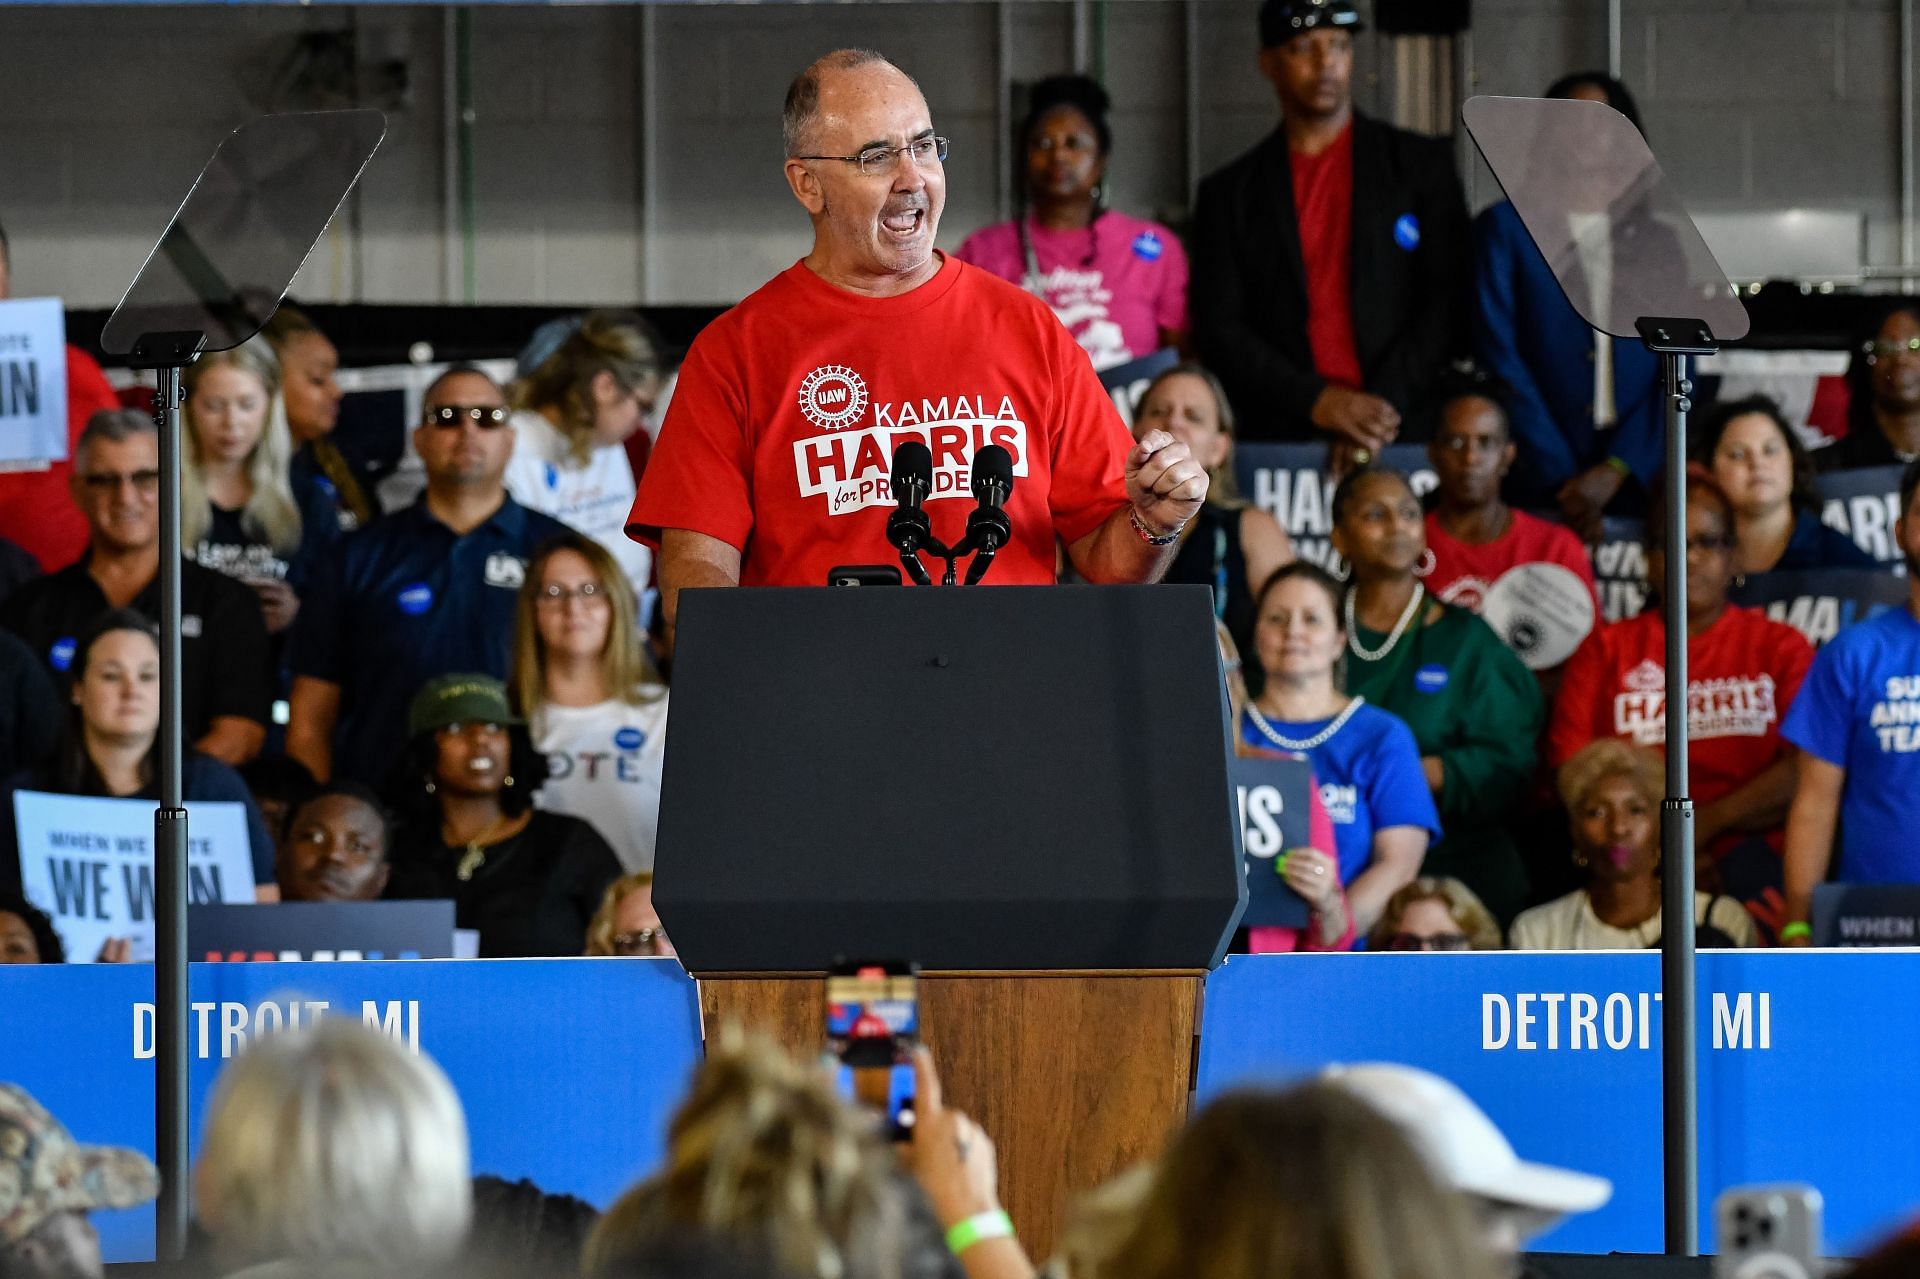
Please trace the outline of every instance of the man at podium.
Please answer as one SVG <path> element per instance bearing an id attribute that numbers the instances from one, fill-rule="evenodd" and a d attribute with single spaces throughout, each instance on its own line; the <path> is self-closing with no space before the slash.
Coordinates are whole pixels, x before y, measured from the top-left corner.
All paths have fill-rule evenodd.
<path id="1" fill-rule="evenodd" d="M 1133 441 L 1082 352 L 1041 300 L 933 248 L 944 199 L 946 140 L 935 134 L 924 97 L 910 77 L 872 51 L 842 50 L 818 59 L 791 84 L 783 116 L 787 183 L 814 223 L 812 252 L 706 328 L 691 348 L 628 523 L 628 534 L 660 548 L 659 577 L 669 627 L 682 587 L 820 584 L 833 566 L 893 559 L 884 528 L 894 503 L 889 481 L 894 449 L 911 438 L 925 444 L 933 456 L 933 484 L 925 505 L 937 539 L 958 543 L 974 503 L 968 479 L 976 450 L 995 443 L 1012 455 L 1011 543 L 999 551 L 990 580 L 1003 584 L 1051 583 L 1056 578 L 1056 536 L 1083 577 L 1100 582 L 1151 582 L 1170 562 L 1181 531 L 1206 497 L 1208 477 L 1183 444 L 1159 430 Z"/>

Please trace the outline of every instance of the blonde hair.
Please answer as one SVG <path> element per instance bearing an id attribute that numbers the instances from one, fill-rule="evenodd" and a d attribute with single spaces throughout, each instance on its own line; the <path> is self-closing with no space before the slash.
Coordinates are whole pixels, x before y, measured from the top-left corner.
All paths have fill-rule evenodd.
<path id="1" fill-rule="evenodd" d="M 1142 391 L 1134 403 L 1135 418 L 1155 391 L 1166 381 L 1176 376 L 1190 376 L 1206 385 L 1215 403 L 1219 429 L 1233 442 L 1236 438 L 1236 419 L 1223 385 L 1215 374 L 1196 361 L 1183 361 L 1155 376 Z M 1238 491 L 1234 472 L 1232 448 L 1217 467 L 1209 468 L 1208 504 L 1226 510 L 1242 509 L 1252 504 Z"/>
<path id="2" fill-rule="evenodd" d="M 1616 776 L 1626 777 L 1655 808 L 1662 802 L 1665 786 L 1664 757 L 1655 751 L 1635 746 L 1616 738 L 1601 738 L 1589 743 L 1578 751 L 1561 766 L 1557 778 L 1558 793 L 1565 807 L 1572 813 L 1601 782 Z"/>
<path id="3" fill-rule="evenodd" d="M 538 626 L 538 602 L 545 565 L 558 552 L 571 551 L 585 558 L 606 594 L 611 614 L 607 639 L 601 654 L 601 670 L 609 696 L 632 705 L 643 705 L 663 697 L 665 688 L 641 638 L 637 620 L 638 600 L 624 571 L 600 543 L 574 531 L 553 536 L 537 547 L 525 574 L 516 611 L 512 665 L 508 685 L 518 711 L 531 719 L 546 702 L 546 645 Z"/>
<path id="4" fill-rule="evenodd" d="M 611 1273 L 628 1257 L 664 1235 L 702 1232 L 727 1237 L 760 1251 L 799 1279 L 901 1279 L 906 1202 L 889 1175 L 895 1161 L 876 1124 L 837 1094 L 823 1069 L 798 1063 L 770 1041 L 724 1028 L 670 1126 L 666 1163 L 651 1178 L 630 1190 L 604 1215 L 585 1244 L 582 1273 L 591 1276 Z"/>
<path id="5" fill-rule="evenodd" d="M 1118 1252 L 1132 1230 L 1155 1180 L 1153 1165 L 1140 1165 L 1126 1171 L 1104 1184 L 1069 1201 L 1054 1255 L 1044 1270 L 1053 1279 L 1101 1279 L 1111 1258 Z"/>
<path id="6" fill-rule="evenodd" d="M 616 954 L 613 946 L 614 922 L 620 904 L 634 892 L 652 885 L 654 877 L 651 871 L 640 871 L 624 875 L 609 885 L 587 928 L 584 955 L 590 957 L 609 957 Z"/>
<path id="7" fill-rule="evenodd" d="M 290 469 L 293 449 L 281 387 L 281 368 L 273 347 L 264 337 L 257 336 L 231 350 L 205 355 L 187 368 L 182 379 L 186 399 L 182 407 L 183 443 L 181 462 L 181 542 L 190 554 L 211 527 L 211 513 L 192 410 L 193 395 L 209 373 L 220 368 L 235 369 L 252 377 L 262 384 L 267 402 L 266 422 L 244 468 L 251 492 L 241 514 L 242 526 L 250 536 L 263 538 L 279 556 L 297 551 L 302 539 L 302 518 L 291 488 Z"/>
<path id="8" fill-rule="evenodd" d="M 601 372 L 609 373 L 622 388 L 636 393 L 658 380 L 661 358 L 647 323 L 633 312 L 597 310 L 585 313 L 578 328 L 563 340 L 557 349 L 510 389 L 510 403 L 515 409 L 536 411 L 553 410 L 558 416 L 557 427 L 568 440 L 574 462 L 586 464 L 594 449 L 595 406 L 591 382 Z"/>
<path id="9" fill-rule="evenodd" d="M 360 1022 L 328 1017 L 314 1026 L 276 1031 L 259 1038 L 223 1072 L 209 1112 L 195 1177 L 199 1214 L 225 1259 L 240 1265 L 272 1260 L 350 1260 L 399 1269 L 446 1260 L 461 1248 L 471 1220 L 471 1189 L 467 1130 L 459 1100 L 437 1065 Z"/>
<path id="10" fill-rule="evenodd" d="M 1379 921 L 1369 936 L 1367 949 L 1374 951 L 1385 949 L 1389 940 L 1398 932 L 1405 912 L 1414 904 L 1424 901 L 1438 901 L 1444 906 L 1452 920 L 1466 936 L 1472 951 L 1501 949 L 1502 935 L 1498 925 L 1476 894 L 1465 883 L 1450 877 L 1421 876 L 1403 886 L 1388 899 Z"/>
<path id="11" fill-rule="evenodd" d="M 1412 1140 L 1399 1126 L 1341 1087 L 1316 1081 L 1282 1094 L 1242 1093 L 1221 1098 L 1204 1109 L 1164 1156 L 1133 1231 L 1104 1267 L 1101 1279 L 1491 1279 L 1497 1272 L 1461 1197 L 1440 1184 Z"/>

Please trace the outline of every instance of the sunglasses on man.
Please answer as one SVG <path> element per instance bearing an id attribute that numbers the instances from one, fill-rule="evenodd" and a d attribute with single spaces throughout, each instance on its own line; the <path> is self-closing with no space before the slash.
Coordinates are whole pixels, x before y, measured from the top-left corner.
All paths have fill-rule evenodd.
<path id="1" fill-rule="evenodd" d="M 426 424 L 443 429 L 457 429 L 469 421 L 484 431 L 498 429 L 507 425 L 510 411 L 502 406 L 464 405 L 438 405 L 427 408 L 425 416 Z"/>

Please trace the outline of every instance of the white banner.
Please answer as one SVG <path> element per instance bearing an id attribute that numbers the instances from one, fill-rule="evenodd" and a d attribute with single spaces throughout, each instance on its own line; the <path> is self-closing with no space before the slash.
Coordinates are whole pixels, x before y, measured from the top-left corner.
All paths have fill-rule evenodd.
<path id="1" fill-rule="evenodd" d="M 0 470 L 44 468 L 50 462 L 64 460 L 67 454 L 67 389 L 63 306 L 57 298 L 0 301 Z"/>
<path id="2" fill-rule="evenodd" d="M 157 804 L 152 800 L 101 798 L 18 791 L 14 799 L 21 873 L 26 897 L 51 915 L 71 962 L 91 962 L 109 938 L 130 937 L 132 962 L 151 962 L 153 955 L 154 872 L 151 848 Z M 255 899 L 252 854 L 244 806 L 233 802 L 189 802 L 188 903 L 250 903 Z"/>

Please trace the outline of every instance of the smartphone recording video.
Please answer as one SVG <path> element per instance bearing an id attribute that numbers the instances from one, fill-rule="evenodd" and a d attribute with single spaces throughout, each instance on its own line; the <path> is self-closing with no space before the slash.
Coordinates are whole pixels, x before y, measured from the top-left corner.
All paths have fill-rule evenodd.
<path id="1" fill-rule="evenodd" d="M 884 1117 L 891 1139 L 899 1141 L 909 1138 L 914 1120 L 913 1051 L 918 1042 L 917 965 L 902 961 L 870 961 L 837 965 L 827 977 L 827 1043 L 841 1092 Z"/>

